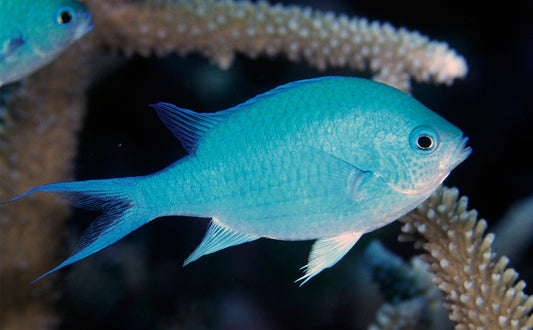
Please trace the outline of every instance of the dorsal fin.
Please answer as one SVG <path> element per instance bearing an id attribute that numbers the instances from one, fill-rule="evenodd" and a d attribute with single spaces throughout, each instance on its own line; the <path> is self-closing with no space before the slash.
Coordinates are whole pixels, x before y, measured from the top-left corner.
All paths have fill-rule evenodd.
<path id="1" fill-rule="evenodd" d="M 163 122 L 181 142 L 182 144 L 189 153 L 194 153 L 197 147 L 198 142 L 201 137 L 221 121 L 227 118 L 231 115 L 245 108 L 254 106 L 257 103 L 281 93 L 283 93 L 296 87 L 314 83 L 323 80 L 331 79 L 335 77 L 320 77 L 322 78 L 309 79 L 288 83 L 277 87 L 264 93 L 258 95 L 242 103 L 231 108 L 213 113 L 198 113 L 187 109 L 181 108 L 169 103 L 161 102 L 151 105 L 156 111 L 160 118 Z"/>
<path id="2" fill-rule="evenodd" d="M 290 82 L 276 87 L 272 89 L 257 95 L 238 105 L 234 107 L 236 110 L 240 108 L 254 105 L 254 104 L 264 100 L 294 89 L 303 86 L 318 83 L 321 81 L 330 80 L 338 77 L 325 76 L 325 77 L 313 78 Z"/>
<path id="3" fill-rule="evenodd" d="M 158 115 L 165 125 L 180 141 L 185 148 L 190 153 L 194 153 L 197 147 L 198 142 L 201 137 L 220 122 L 235 112 L 232 108 L 214 113 L 198 113 L 187 109 L 181 108 L 169 103 L 160 102 L 151 105 L 156 111 Z"/>

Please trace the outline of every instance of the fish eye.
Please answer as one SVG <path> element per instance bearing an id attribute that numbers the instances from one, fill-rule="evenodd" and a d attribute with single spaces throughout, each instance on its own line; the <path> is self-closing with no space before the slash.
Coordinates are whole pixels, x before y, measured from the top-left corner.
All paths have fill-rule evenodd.
<path id="1" fill-rule="evenodd" d="M 419 135 L 416 141 L 416 146 L 421 150 L 426 150 L 431 149 L 431 148 L 433 144 L 433 140 L 430 136 L 426 135 Z"/>
<path id="2" fill-rule="evenodd" d="M 412 131 L 409 140 L 411 148 L 416 152 L 423 154 L 429 154 L 433 152 L 437 148 L 439 141 L 438 135 L 432 128 L 425 126 L 419 126 Z"/>
<path id="3" fill-rule="evenodd" d="M 63 6 L 59 8 L 58 8 L 56 12 L 56 18 L 57 22 L 61 25 L 67 25 L 71 23 L 74 19 L 75 15 L 75 11 L 72 8 Z"/>

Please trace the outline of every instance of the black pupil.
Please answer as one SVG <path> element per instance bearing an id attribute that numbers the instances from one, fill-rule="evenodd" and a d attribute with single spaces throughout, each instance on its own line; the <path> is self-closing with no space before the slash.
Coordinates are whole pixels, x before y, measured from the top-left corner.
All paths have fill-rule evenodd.
<path id="1" fill-rule="evenodd" d="M 72 20 L 72 15 L 71 13 L 67 11 L 63 11 L 62 13 L 61 11 L 59 18 L 58 17 L 58 22 L 61 24 L 67 24 L 71 22 Z"/>
<path id="2" fill-rule="evenodd" d="M 425 150 L 429 149 L 432 147 L 433 143 L 432 138 L 426 135 L 421 135 L 423 136 L 419 136 L 417 140 L 417 145 L 420 149 Z"/>

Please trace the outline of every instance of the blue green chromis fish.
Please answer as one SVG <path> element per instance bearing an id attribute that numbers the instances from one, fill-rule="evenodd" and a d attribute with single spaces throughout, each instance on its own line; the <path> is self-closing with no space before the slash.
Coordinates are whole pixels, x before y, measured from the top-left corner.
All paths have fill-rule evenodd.
<path id="1" fill-rule="evenodd" d="M 76 1 L 70 0 L 0 0 L 0 86 L 19 80 L 25 77 L 53 60 L 73 42 L 92 29 L 91 20 L 92 16 L 85 6 Z"/>
<path id="2" fill-rule="evenodd" d="M 129 233 L 157 217 L 179 215 L 212 219 L 203 241 L 185 261 L 185 265 L 203 256 L 225 248 L 262 238 L 282 240 L 315 240 L 303 276 L 299 279 L 304 283 L 324 269 L 332 266 L 345 255 L 363 234 L 386 225 L 414 208 L 428 197 L 456 166 L 466 159 L 472 151 L 466 145 L 467 139 L 459 129 L 405 93 L 383 84 L 355 77 L 323 77 L 290 83 L 278 87 L 234 107 L 214 113 L 198 113 L 166 103 L 152 105 L 163 122 L 181 142 L 190 154 L 161 171 L 145 176 L 57 183 L 35 187 L 11 201 L 36 192 L 57 192 L 68 196 L 78 206 L 103 212 L 87 230 L 73 254 L 63 262 L 40 278 L 90 255 L 114 243 Z"/>

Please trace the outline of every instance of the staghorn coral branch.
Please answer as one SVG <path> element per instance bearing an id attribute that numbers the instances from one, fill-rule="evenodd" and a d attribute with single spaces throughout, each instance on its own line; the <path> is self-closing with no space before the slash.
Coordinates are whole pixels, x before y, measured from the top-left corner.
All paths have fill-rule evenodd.
<path id="1" fill-rule="evenodd" d="M 429 270 L 436 275 L 434 280 L 445 295 L 447 307 L 451 310 L 450 318 L 457 323 L 456 329 L 476 329 L 480 328 L 501 329 L 524 329 L 533 327 L 533 296 L 526 295 L 523 291 L 526 285 L 524 281 L 518 281 L 517 271 L 506 267 L 509 260 L 504 255 L 498 258 L 491 248 L 494 237 L 492 233 L 484 234 L 487 224 L 485 220 L 477 218 L 477 210 L 467 210 L 468 200 L 466 196 L 459 197 L 459 191 L 454 188 L 440 187 L 433 195 L 416 209 L 400 219 L 403 224 L 402 231 L 408 235 L 401 235 L 400 240 L 408 240 L 416 236 L 415 247 L 421 248 L 428 252 L 421 257 L 430 265 Z"/>
<path id="2" fill-rule="evenodd" d="M 108 45 L 127 54 L 138 53 L 147 56 L 153 51 L 159 56 L 174 52 L 184 55 L 194 51 L 200 52 L 225 69 L 230 66 L 236 53 L 242 53 L 254 58 L 261 54 L 272 56 L 283 54 L 293 61 L 305 60 L 308 64 L 322 70 L 329 66 L 351 68 L 361 70 L 368 68 L 375 74 L 373 78 L 409 92 L 411 77 L 419 81 L 431 80 L 436 83 L 451 83 L 454 79 L 464 77 L 467 72 L 466 61 L 445 43 L 432 41 L 416 32 L 410 32 L 403 28 L 397 29 L 387 23 L 369 22 L 363 18 L 354 18 L 293 6 L 270 5 L 266 2 L 197 0 L 191 1 L 176 1 L 150 1 L 142 3 L 135 2 L 122 5 L 111 12 L 98 26 L 108 32 L 104 36 Z"/>

